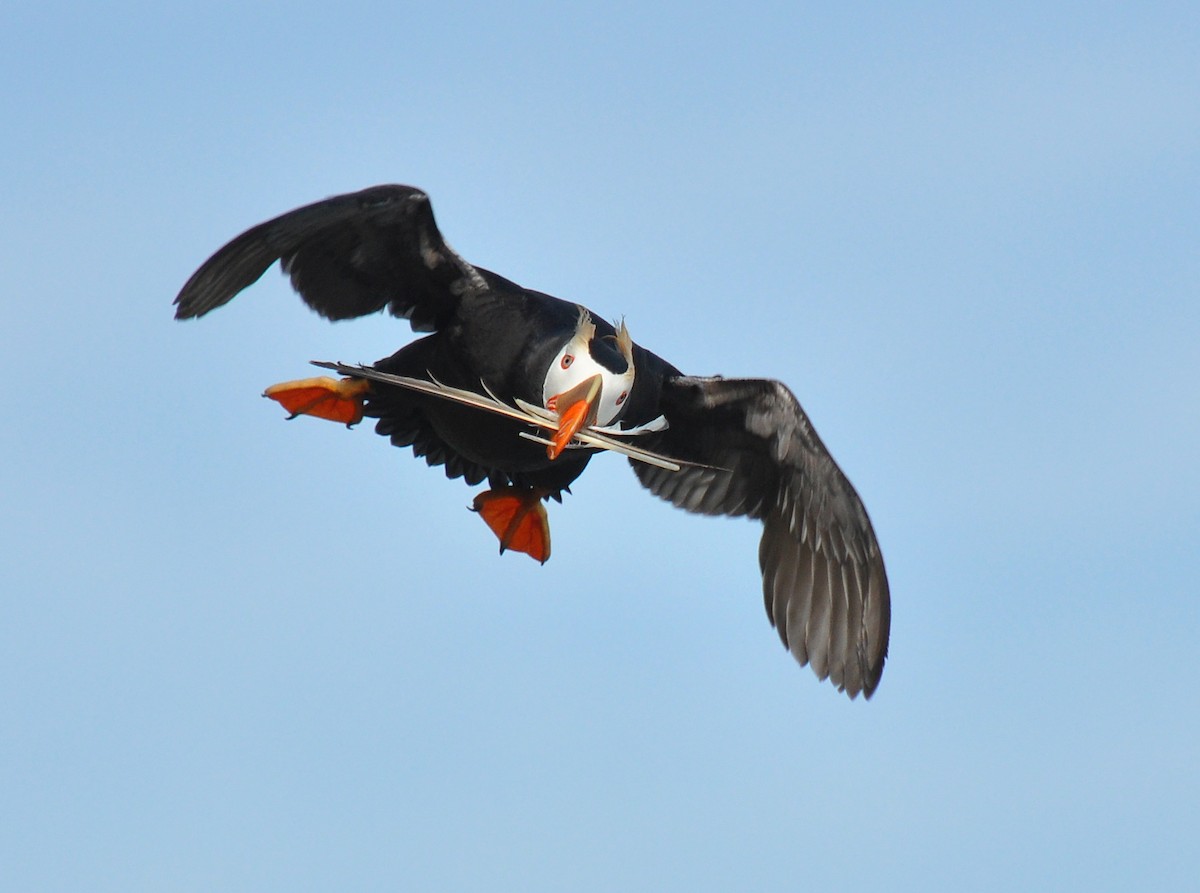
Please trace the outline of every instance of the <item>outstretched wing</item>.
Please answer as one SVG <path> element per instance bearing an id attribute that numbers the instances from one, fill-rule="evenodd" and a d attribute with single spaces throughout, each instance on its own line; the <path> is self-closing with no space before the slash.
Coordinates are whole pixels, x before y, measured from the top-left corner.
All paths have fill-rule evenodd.
<path id="1" fill-rule="evenodd" d="M 225 303 L 254 282 L 278 259 L 306 304 L 331 321 L 360 316 L 388 308 L 393 315 L 409 319 L 415 331 L 434 331 L 452 314 L 463 294 L 487 289 L 483 274 L 449 248 L 437 228 L 427 194 L 411 186 L 383 185 L 309 204 L 254 227 L 222 247 L 195 272 L 176 297 L 176 318 L 198 317 Z"/>
<path id="2" fill-rule="evenodd" d="M 679 377 L 664 381 L 660 406 L 671 427 L 647 440 L 652 449 L 691 463 L 676 472 L 633 462 L 640 483 L 678 507 L 704 514 L 745 515 L 764 520 L 759 552 L 766 609 L 783 642 L 801 664 L 810 663 L 820 679 L 828 677 L 851 696 L 872 694 L 883 671 L 890 626 L 890 597 L 882 556 L 867 514 L 855 490 L 830 456 L 794 395 L 777 381 Z"/>

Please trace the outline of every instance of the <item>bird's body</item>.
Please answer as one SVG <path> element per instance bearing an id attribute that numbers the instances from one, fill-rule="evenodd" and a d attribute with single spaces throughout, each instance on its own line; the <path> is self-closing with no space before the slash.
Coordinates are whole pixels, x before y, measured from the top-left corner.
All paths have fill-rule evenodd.
<path id="1" fill-rule="evenodd" d="M 547 295 L 525 290 L 491 275 L 486 295 L 464 302 L 457 317 L 446 329 L 413 342 L 373 366 L 381 371 L 414 378 L 432 378 L 445 385 L 466 390 L 480 390 L 533 404 L 544 404 L 542 380 L 563 339 L 575 329 L 580 315 L 578 306 Z M 435 451 L 439 444 L 447 448 L 445 464 L 452 477 L 463 475 L 469 483 L 507 478 L 506 483 L 545 489 L 556 497 L 583 471 L 595 450 L 584 448 L 570 450 L 551 460 L 545 448 L 518 435 L 529 426 L 506 418 L 481 413 L 456 403 L 395 389 L 377 389 L 365 398 L 365 415 L 381 419 L 377 430 L 399 440 L 413 434 Z M 678 373 L 664 361 L 634 345 L 634 361 L 638 374 L 621 417 L 623 424 L 643 424 L 660 415 L 657 409 L 661 373 Z M 597 337 L 615 343 L 616 329 L 602 319 L 593 319 Z"/>
<path id="2" fill-rule="evenodd" d="M 625 452 L 644 486 L 690 512 L 750 516 L 765 522 L 760 556 L 767 613 L 792 653 L 852 696 L 874 692 L 884 665 L 890 621 L 890 602 L 884 566 L 871 525 L 857 494 L 829 455 L 791 392 L 778 381 L 690 377 L 632 341 L 623 324 L 615 327 L 576 304 L 528 289 L 464 261 L 444 243 L 425 194 L 408 186 L 380 186 L 309 205 L 252 228 L 218 251 L 191 277 L 176 300 L 178 318 L 203 315 L 254 282 L 278 259 L 305 301 L 325 318 L 343 319 L 387 309 L 427 334 L 370 367 L 336 367 L 349 377 L 290 382 L 267 391 L 293 412 L 353 422 L 363 415 L 377 419 L 375 430 L 469 484 L 490 483 L 474 503 L 505 546 L 548 558 L 549 542 L 543 499 L 560 499 L 600 447 Z"/>

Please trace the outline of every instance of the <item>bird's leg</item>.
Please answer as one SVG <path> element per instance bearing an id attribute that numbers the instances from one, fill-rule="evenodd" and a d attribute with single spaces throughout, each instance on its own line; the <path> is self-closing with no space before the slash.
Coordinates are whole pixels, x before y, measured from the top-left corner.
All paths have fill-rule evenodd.
<path id="1" fill-rule="evenodd" d="M 541 489 L 503 486 L 487 490 L 475 497 L 471 508 L 480 515 L 499 539 L 501 553 L 509 549 L 527 554 L 543 564 L 550 556 L 550 535 L 548 517 L 542 500 L 546 493 Z"/>
<path id="2" fill-rule="evenodd" d="M 291 414 L 289 418 L 306 415 L 339 422 L 351 426 L 358 423 L 363 418 L 363 398 L 371 384 L 365 379 L 346 378 L 338 379 L 323 376 L 277 384 L 267 388 L 263 395 L 278 402 Z"/>

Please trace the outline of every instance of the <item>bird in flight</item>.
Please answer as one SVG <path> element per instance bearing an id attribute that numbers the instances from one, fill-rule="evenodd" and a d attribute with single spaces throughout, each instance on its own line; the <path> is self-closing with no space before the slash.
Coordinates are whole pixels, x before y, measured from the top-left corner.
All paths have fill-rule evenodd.
<path id="1" fill-rule="evenodd" d="M 276 384 L 265 391 L 293 416 L 308 415 L 352 425 L 372 417 L 377 432 L 472 486 L 488 482 L 472 504 L 499 540 L 501 550 L 521 551 L 544 563 L 551 554 L 547 500 L 559 501 L 596 453 L 605 449 L 627 456 L 640 483 L 654 494 L 692 513 L 751 517 L 763 523 L 759 560 L 767 616 L 794 657 L 851 696 L 872 696 L 882 675 L 890 631 L 890 595 L 881 551 L 862 501 L 823 444 L 793 393 L 779 381 L 687 375 L 633 341 L 623 322 L 613 325 L 580 305 L 534 291 L 463 259 L 442 239 L 427 194 L 410 186 L 382 185 L 306 205 L 257 225 L 218 249 L 187 281 L 175 300 L 177 319 L 204 316 L 254 283 L 277 261 L 307 305 L 328 320 L 341 320 L 387 310 L 424 335 L 372 365 L 318 363 L 339 376 L 324 375 Z"/>

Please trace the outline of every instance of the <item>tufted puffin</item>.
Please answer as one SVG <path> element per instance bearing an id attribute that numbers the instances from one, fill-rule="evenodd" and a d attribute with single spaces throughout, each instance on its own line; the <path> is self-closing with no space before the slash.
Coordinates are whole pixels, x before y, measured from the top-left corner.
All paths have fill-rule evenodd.
<path id="1" fill-rule="evenodd" d="M 489 484 L 472 502 L 501 544 L 545 562 L 551 552 L 545 500 L 560 500 L 597 451 L 608 450 L 626 454 L 639 481 L 653 493 L 692 513 L 751 517 L 763 521 L 759 558 L 767 616 L 794 657 L 852 697 L 873 695 L 883 671 L 890 629 L 890 594 L 881 552 L 864 505 L 823 444 L 794 395 L 780 381 L 689 376 L 633 341 L 624 323 L 611 324 L 582 306 L 523 287 L 466 261 L 448 246 L 437 227 L 427 194 L 409 186 L 382 185 L 312 203 L 255 226 L 220 248 L 188 280 L 175 300 L 179 320 L 203 316 L 258 280 L 276 260 L 308 307 L 332 321 L 388 310 L 425 335 L 371 366 L 318 362 L 337 374 L 284 382 L 265 391 L 293 416 L 310 415 L 351 425 L 372 417 L 377 432 L 470 485 Z"/>

